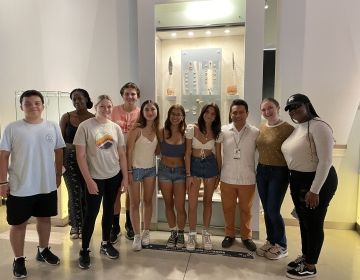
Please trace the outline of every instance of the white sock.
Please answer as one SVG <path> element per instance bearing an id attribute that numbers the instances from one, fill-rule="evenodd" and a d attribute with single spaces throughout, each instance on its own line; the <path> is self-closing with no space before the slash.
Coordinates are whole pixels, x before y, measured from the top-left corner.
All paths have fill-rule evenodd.
<path id="1" fill-rule="evenodd" d="M 16 260 L 20 258 L 25 258 L 25 256 L 21 256 L 19 257 L 14 257 L 14 260 Z"/>
<path id="2" fill-rule="evenodd" d="M 39 247 L 38 248 L 39 250 L 41 254 L 45 248 Z M 46 248 L 47 248 L 47 247 L 46 246 Z"/>

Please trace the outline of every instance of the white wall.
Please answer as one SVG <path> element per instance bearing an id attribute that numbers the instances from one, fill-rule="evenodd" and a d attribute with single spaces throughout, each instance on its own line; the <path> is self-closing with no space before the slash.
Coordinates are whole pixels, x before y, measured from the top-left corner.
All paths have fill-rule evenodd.
<path id="1" fill-rule="evenodd" d="M 348 0 L 341 2 L 335 0 L 297 1 L 279 0 L 278 7 L 278 38 L 276 84 L 276 95 L 283 105 L 291 94 L 298 92 L 307 94 L 310 98 L 319 115 L 333 126 L 336 144 L 347 145 L 347 149 L 342 156 L 334 158 L 339 176 L 339 183 L 338 190 L 329 209 L 326 221 L 342 223 L 354 224 L 356 220 L 356 214 L 358 187 L 359 147 L 359 125 L 356 114 L 360 99 L 360 33 L 358 29 L 360 25 L 360 18 L 358 14 L 360 7 L 360 0 Z M 285 217 L 289 217 L 292 205 L 288 196 L 283 207 Z M 287 113 L 283 116 L 289 120 Z"/>
<path id="2" fill-rule="evenodd" d="M 360 33 L 357 29 L 360 25 L 360 18 L 357 13 L 360 9 L 360 0 L 347 0 L 340 3 L 336 0 L 296 1 L 279 0 L 279 27 L 277 82 L 277 92 L 281 97 L 283 105 L 290 94 L 301 92 L 309 95 L 311 100 L 319 114 L 333 126 L 337 144 L 346 144 L 360 99 Z"/>
<path id="3" fill-rule="evenodd" d="M 0 5 L 0 94 L 1 98 L 0 109 L 2 126 L 15 119 L 14 100 L 14 91 L 30 89 L 70 91 L 76 87 L 82 87 L 88 90 L 93 97 L 103 93 L 111 94 L 115 103 L 120 102 L 119 90 L 122 84 L 130 80 L 138 82 L 136 1 L 130 0 L 109 0 L 105 1 L 97 0 L 26 0 L 1 0 Z"/>

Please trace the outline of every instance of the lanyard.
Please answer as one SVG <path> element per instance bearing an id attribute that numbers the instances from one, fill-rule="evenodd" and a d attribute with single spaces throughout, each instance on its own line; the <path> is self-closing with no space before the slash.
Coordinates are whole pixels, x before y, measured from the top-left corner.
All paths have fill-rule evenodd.
<path id="1" fill-rule="evenodd" d="M 246 125 L 243 129 L 243 131 L 239 138 L 239 140 L 237 143 L 235 135 L 236 134 L 233 130 L 233 135 L 235 146 L 236 144 L 236 149 L 239 149 L 239 145 L 246 131 Z M 236 129 L 235 126 L 234 129 Z"/>

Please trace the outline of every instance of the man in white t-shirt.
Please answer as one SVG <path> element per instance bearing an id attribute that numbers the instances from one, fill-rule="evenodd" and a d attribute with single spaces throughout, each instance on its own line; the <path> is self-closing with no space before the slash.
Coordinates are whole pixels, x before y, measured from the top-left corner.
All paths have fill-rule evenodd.
<path id="1" fill-rule="evenodd" d="M 24 253 L 24 242 L 28 220 L 33 215 L 37 220 L 37 229 L 39 237 L 39 244 L 36 257 L 38 261 L 57 266 L 60 262 L 59 258 L 50 251 L 49 242 L 51 227 L 50 216 L 57 216 L 57 188 L 61 183 L 63 153 L 62 149 L 65 145 L 58 124 L 41 119 L 44 108 L 44 99 L 41 93 L 35 90 L 28 90 L 21 95 L 20 100 L 21 108 L 25 115 L 24 119 L 10 123 L 5 129 L 0 144 L 0 196 L 7 197 L 7 220 L 10 227 L 10 242 L 15 256 L 13 266 L 13 273 L 15 278 L 25 278 L 27 274 Z"/>

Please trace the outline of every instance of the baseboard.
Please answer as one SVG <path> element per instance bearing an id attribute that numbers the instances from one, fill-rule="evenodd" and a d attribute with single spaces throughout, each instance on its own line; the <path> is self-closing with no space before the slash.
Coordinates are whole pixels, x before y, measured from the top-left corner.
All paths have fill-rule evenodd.
<path id="1" fill-rule="evenodd" d="M 360 226 L 357 222 L 355 225 L 355 229 L 358 233 L 359 235 L 360 233 Z"/>
<path id="2" fill-rule="evenodd" d="M 325 221 L 324 226 L 325 229 L 333 229 L 348 230 L 352 230 L 356 229 L 356 224 L 347 222 L 339 222 Z M 284 221 L 286 226 L 297 226 L 299 225 L 298 220 L 290 218 L 285 218 Z M 359 231 L 360 229 L 358 229 L 358 233 Z"/>

